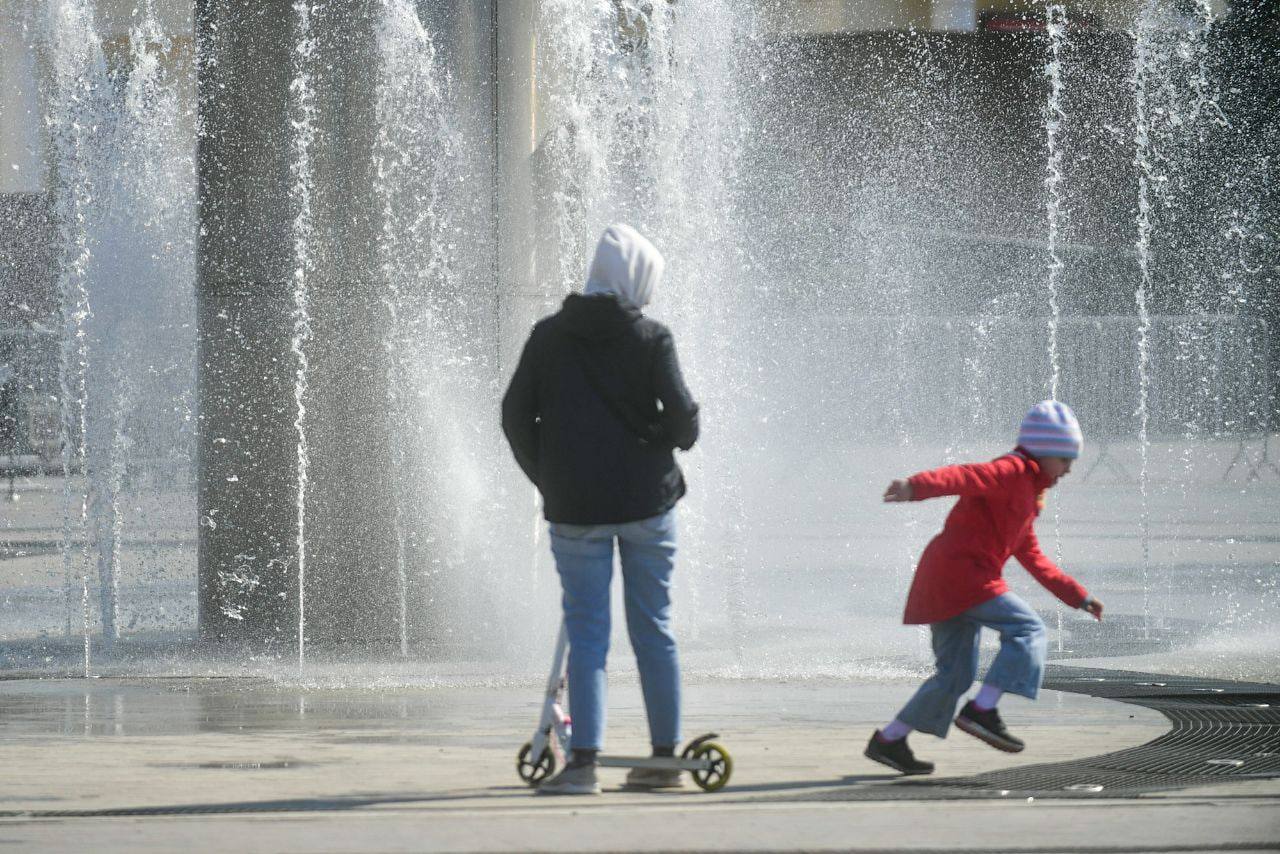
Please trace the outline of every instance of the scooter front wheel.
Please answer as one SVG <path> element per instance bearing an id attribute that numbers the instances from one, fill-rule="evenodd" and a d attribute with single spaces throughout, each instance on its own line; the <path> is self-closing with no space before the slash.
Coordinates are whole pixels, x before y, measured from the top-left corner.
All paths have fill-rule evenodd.
<path id="1" fill-rule="evenodd" d="M 705 760 L 710 764 L 706 770 L 695 770 L 690 773 L 696 785 L 704 791 L 709 792 L 718 791 L 728 783 L 733 771 L 733 760 L 727 749 L 715 742 L 706 741 L 696 745 L 691 751 L 686 751 L 686 758 Z"/>
<path id="2" fill-rule="evenodd" d="M 526 742 L 518 752 L 516 765 L 518 774 L 523 781 L 531 786 L 535 786 L 556 771 L 556 763 L 554 755 L 549 746 L 544 748 L 540 756 L 534 762 L 530 757 L 532 746 L 531 742 Z"/>

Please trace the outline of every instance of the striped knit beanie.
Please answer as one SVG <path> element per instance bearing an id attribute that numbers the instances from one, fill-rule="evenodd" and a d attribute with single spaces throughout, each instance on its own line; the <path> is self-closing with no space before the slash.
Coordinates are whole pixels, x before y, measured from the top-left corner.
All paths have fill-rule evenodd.
<path id="1" fill-rule="evenodd" d="M 1066 404 L 1051 399 L 1037 404 L 1031 408 L 1022 421 L 1018 437 L 1018 445 L 1037 457 L 1057 457 L 1073 459 L 1078 457 L 1082 449 L 1083 437 L 1078 421 L 1072 411 Z"/>

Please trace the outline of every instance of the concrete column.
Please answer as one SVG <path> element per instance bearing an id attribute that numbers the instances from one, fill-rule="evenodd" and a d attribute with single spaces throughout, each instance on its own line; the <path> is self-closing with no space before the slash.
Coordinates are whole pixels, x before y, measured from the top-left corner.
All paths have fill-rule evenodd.
<path id="1" fill-rule="evenodd" d="M 511 374 L 534 317 L 543 300 L 535 282 L 535 246 L 533 216 L 534 201 L 532 159 L 537 143 L 536 111 L 535 107 L 536 59 L 535 29 L 536 5 L 531 2 L 495 2 L 494 9 L 496 96 L 493 115 L 496 140 L 496 233 L 498 260 L 501 373 L 504 381 Z"/>
<path id="2" fill-rule="evenodd" d="M 46 187 L 43 156 L 47 143 L 42 120 L 36 81 L 36 63 L 31 45 L 32 39 L 24 36 L 22 22 L 13 4 L 0 2 L 0 194 L 43 193 Z"/>
<path id="3" fill-rule="evenodd" d="M 296 20 L 290 0 L 196 0 L 200 130 L 197 159 L 200 227 L 197 292 L 199 337 L 198 389 L 201 421 L 198 468 L 200 636 L 204 641 L 243 641 L 262 649 L 296 643 L 298 612 L 294 383 L 295 360 L 290 352 L 293 253 L 290 100 Z M 312 84 L 319 121 L 312 156 L 314 225 L 310 284 L 314 340 L 307 346 L 311 365 L 307 420 L 312 466 L 307 502 L 307 635 L 309 644 L 389 644 L 398 642 L 398 597 L 391 516 L 390 459 L 385 421 L 385 375 L 380 337 L 383 320 L 375 273 L 371 156 L 373 88 L 376 77 L 371 0 L 317 7 L 312 26 L 317 45 Z"/>
<path id="4" fill-rule="evenodd" d="M 295 550 L 295 440 L 293 428 L 293 363 L 289 354 L 292 256 L 288 90 L 292 75 L 293 15 L 287 0 L 257 3 L 228 0 L 197 0 L 195 11 L 199 132 L 197 144 L 199 235 L 197 267 L 198 397 L 199 630 L 202 641 L 248 641 L 261 648 L 294 644 L 298 611 Z"/>
<path id="5" fill-rule="evenodd" d="M 49 195 L 45 159 L 48 144 L 38 86 L 38 65 L 31 35 L 24 32 L 23 17 L 16 3 L 0 0 L 0 328 L 23 329 L 33 321 L 46 321 L 58 310 L 53 277 L 51 200 Z M 0 366 L 18 361 L 14 340 L 0 341 Z M 26 377 L 23 382 L 37 381 L 36 377 Z"/>
<path id="6" fill-rule="evenodd" d="M 57 350 L 55 337 L 38 332 L 33 322 L 49 323 L 58 310 L 54 271 L 54 231 L 45 157 L 48 145 L 38 87 L 38 66 L 31 36 L 24 31 L 22 10 L 12 0 L 0 0 L 0 374 L 11 374 L 19 386 L 33 385 L 42 391 L 21 391 L 21 404 L 11 399 L 0 407 L 0 421 L 28 417 L 51 406 L 47 392 L 57 384 L 50 368 Z M 27 443 L 48 445 L 49 435 L 23 435 Z M 0 445 L 0 456 L 12 450 L 8 445 Z M 16 386 L 0 384 L 12 395 Z"/>
<path id="7" fill-rule="evenodd" d="M 977 17 L 976 0 L 933 0 L 932 4 L 930 22 L 930 29 L 934 31 L 951 32 L 971 32 L 977 28 Z"/>

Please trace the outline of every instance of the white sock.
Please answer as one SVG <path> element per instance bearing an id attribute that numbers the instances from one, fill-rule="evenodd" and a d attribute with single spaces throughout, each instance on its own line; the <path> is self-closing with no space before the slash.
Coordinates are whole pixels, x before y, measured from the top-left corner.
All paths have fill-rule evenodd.
<path id="1" fill-rule="evenodd" d="M 984 683 L 973 701 L 974 705 L 980 710 L 985 711 L 995 708 L 1003 693 L 1003 690 L 989 684 Z"/>
<path id="2" fill-rule="evenodd" d="M 914 728 L 896 719 L 881 729 L 879 734 L 884 741 L 896 741 L 906 737 Z"/>

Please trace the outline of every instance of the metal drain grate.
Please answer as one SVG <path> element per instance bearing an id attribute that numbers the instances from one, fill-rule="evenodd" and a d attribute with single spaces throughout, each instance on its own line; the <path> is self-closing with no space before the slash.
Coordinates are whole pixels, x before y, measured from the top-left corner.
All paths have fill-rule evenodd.
<path id="1" fill-rule="evenodd" d="M 861 801 L 917 799 L 1082 798 L 1131 797 L 1149 792 L 1252 779 L 1280 777 L 1280 686 L 1170 676 L 1126 671 L 1091 670 L 1052 666 L 1045 688 L 1086 694 L 1155 709 L 1171 721 L 1171 731 L 1141 746 L 1085 759 L 1018 767 L 968 777 L 931 780 L 905 779 L 886 784 L 863 785 L 789 797 L 780 800 Z"/>
<path id="2" fill-rule="evenodd" d="M 1176 676 L 1133 671 L 1075 667 L 1051 664 L 1047 669 L 1044 687 L 1056 690 L 1070 691 L 1105 698 L 1132 698 L 1164 695 L 1209 697 L 1228 693 L 1244 695 L 1273 694 L 1280 692 L 1280 686 L 1200 677 Z"/>

